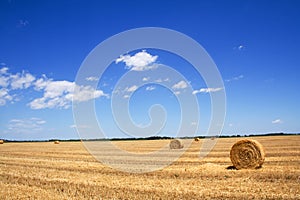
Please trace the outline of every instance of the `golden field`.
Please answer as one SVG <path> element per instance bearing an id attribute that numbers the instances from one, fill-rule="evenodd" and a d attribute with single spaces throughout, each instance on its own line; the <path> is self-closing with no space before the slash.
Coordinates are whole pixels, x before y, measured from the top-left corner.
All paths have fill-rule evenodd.
<path id="1" fill-rule="evenodd" d="M 121 172 L 106 166 L 97 161 L 94 157 L 90 155 L 81 142 L 61 142 L 57 144 L 50 142 L 16 143 L 5 143 L 0 145 L 0 199 L 300 199 L 300 136 L 266 136 L 250 138 L 257 140 L 264 146 L 266 154 L 265 163 L 261 169 L 253 170 L 231 170 L 225 169 L 232 164 L 229 157 L 231 147 L 234 143 L 244 138 L 219 138 L 214 148 L 204 159 L 199 159 L 199 152 L 202 140 L 198 142 L 193 141 L 189 149 L 173 164 L 159 171 L 140 174 Z M 146 152 L 163 144 L 168 144 L 168 140 L 145 141 L 117 141 L 116 145 L 128 151 L 140 152 Z"/>

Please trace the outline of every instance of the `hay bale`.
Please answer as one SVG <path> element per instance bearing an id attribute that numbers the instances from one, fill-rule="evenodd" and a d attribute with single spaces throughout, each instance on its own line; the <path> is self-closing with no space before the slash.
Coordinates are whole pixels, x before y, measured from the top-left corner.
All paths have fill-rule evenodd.
<path id="1" fill-rule="evenodd" d="M 4 141 L 2 140 L 0 140 L 0 144 L 4 144 Z"/>
<path id="2" fill-rule="evenodd" d="M 201 140 L 198 138 L 194 138 L 194 142 L 195 140 L 197 142 Z"/>
<path id="3" fill-rule="evenodd" d="M 57 144 L 61 143 L 57 140 L 53 142 L 55 143 L 53 144 Z"/>
<path id="4" fill-rule="evenodd" d="M 263 146 L 258 142 L 254 140 L 246 139 L 236 142 L 232 147 L 230 153 L 230 157 L 231 161 L 236 169 L 256 169 L 261 167 L 264 162 L 265 158 L 265 154 Z"/>
<path id="5" fill-rule="evenodd" d="M 184 146 L 181 140 L 177 139 L 174 139 L 173 141 L 172 139 L 169 145 L 170 149 L 182 149 Z"/>

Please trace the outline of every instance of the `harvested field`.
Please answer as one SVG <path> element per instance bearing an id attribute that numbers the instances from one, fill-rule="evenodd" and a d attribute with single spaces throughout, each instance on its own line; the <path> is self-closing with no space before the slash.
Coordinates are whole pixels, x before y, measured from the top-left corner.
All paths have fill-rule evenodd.
<path id="1" fill-rule="evenodd" d="M 44 143 L 40 142 L 30 143 L 6 143 L 0 146 L 0 199 L 300 199 L 300 136 L 269 136 L 265 137 L 251 137 L 263 145 L 265 150 L 265 161 L 261 169 L 228 170 L 227 167 L 232 165 L 230 158 L 230 150 L 232 145 L 244 138 L 226 138 L 218 139 L 215 147 L 205 159 L 199 160 L 199 152 L 202 141 L 197 142 L 193 141 L 189 149 L 173 164 L 159 171 L 139 174 L 120 172 L 103 165 L 97 161 L 91 156 L 80 142 L 62 142 L 58 145 L 53 145 L 53 142 Z M 154 141 L 121 141 L 115 142 L 119 147 L 133 152 L 150 152 L 152 147 L 169 144 L 168 140 Z"/>

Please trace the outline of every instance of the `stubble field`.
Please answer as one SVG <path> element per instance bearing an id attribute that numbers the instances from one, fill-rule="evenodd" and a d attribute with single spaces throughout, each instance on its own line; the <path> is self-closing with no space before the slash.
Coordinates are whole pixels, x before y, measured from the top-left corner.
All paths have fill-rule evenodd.
<path id="1" fill-rule="evenodd" d="M 231 163 L 229 155 L 232 144 L 244 138 L 219 138 L 215 147 L 204 159 L 199 159 L 199 152 L 202 141 L 197 142 L 193 141 L 189 149 L 173 164 L 159 171 L 140 174 L 121 172 L 106 166 L 100 163 L 88 153 L 81 142 L 62 142 L 58 145 L 51 142 L 17 143 L 7 143 L 0 145 L 0 199 L 300 199 L 300 136 L 267 136 L 250 138 L 257 140 L 265 147 L 266 157 L 263 168 L 255 170 L 230 170 L 226 169 Z M 168 140 L 158 140 L 156 141 L 124 141 L 114 142 L 119 146 L 129 151 L 150 151 L 157 146 L 168 143 Z"/>

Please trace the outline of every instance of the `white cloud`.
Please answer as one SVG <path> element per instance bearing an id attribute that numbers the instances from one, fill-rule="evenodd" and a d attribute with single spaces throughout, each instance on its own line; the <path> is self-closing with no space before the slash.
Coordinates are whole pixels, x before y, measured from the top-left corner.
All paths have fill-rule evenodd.
<path id="1" fill-rule="evenodd" d="M 90 76 L 91 77 L 87 77 L 86 80 L 89 81 L 98 81 L 100 79 L 98 77 Z"/>
<path id="2" fill-rule="evenodd" d="M 45 124 L 47 122 L 43 120 L 39 120 L 41 121 L 37 121 L 36 123 L 42 125 L 40 124 Z"/>
<path id="3" fill-rule="evenodd" d="M 54 98 L 60 96 L 64 95 L 62 94 L 67 94 L 73 92 L 75 84 L 74 82 L 65 81 L 66 80 L 62 81 L 51 81 L 47 82 L 47 85 L 45 85 L 44 92 L 45 90 L 44 97 L 49 98 Z"/>
<path id="4" fill-rule="evenodd" d="M 182 92 L 178 91 L 175 91 L 174 94 L 176 95 L 178 95 Z"/>
<path id="5" fill-rule="evenodd" d="M 104 96 L 105 97 L 110 97 L 101 90 L 96 90 L 90 86 L 77 86 L 75 91 L 74 94 L 70 93 L 71 94 L 66 95 L 66 98 L 72 100 L 73 98 L 73 101 L 82 102 L 97 98 Z"/>
<path id="6" fill-rule="evenodd" d="M 232 49 L 241 51 L 244 50 L 246 48 L 245 45 L 240 44 L 240 45 L 234 47 L 234 48 Z"/>
<path id="7" fill-rule="evenodd" d="M 157 60 L 158 56 L 153 56 L 145 51 L 145 50 L 142 51 L 137 53 L 133 56 L 127 55 L 122 55 L 118 58 L 116 59 L 115 63 L 124 62 L 127 68 L 133 71 L 143 71 L 153 69 L 158 67 L 152 64 Z"/>
<path id="8" fill-rule="evenodd" d="M 164 81 L 162 79 L 158 79 L 154 81 L 158 83 L 160 83 Z"/>
<path id="9" fill-rule="evenodd" d="M 9 84 L 9 77 L 5 76 L 1 76 L 1 73 L 0 76 L 0 87 L 5 87 L 6 88 Z"/>
<path id="10" fill-rule="evenodd" d="M 237 81 L 244 78 L 244 75 L 240 75 L 235 77 L 234 77 L 230 79 L 227 79 L 225 80 L 226 82 Z"/>
<path id="11" fill-rule="evenodd" d="M 33 84 L 35 88 L 34 89 L 39 91 L 40 90 L 44 89 L 52 80 L 53 79 L 49 79 L 44 75 L 42 75 L 42 78 L 40 78 L 33 83 L 35 84 Z"/>
<path id="12" fill-rule="evenodd" d="M 187 87 L 188 86 L 186 82 L 184 81 L 179 81 L 179 82 L 173 85 L 172 88 L 175 89 L 183 89 Z"/>
<path id="13" fill-rule="evenodd" d="M 150 77 L 145 77 L 141 80 L 145 82 L 146 81 L 150 80 Z"/>
<path id="14" fill-rule="evenodd" d="M 169 82 L 171 80 L 168 78 L 164 78 L 166 79 L 158 78 L 160 79 L 156 79 L 155 82 L 160 83 L 165 82 Z"/>
<path id="15" fill-rule="evenodd" d="M 151 91 L 155 89 L 155 87 L 153 86 L 147 86 L 146 89 L 146 91 Z"/>
<path id="16" fill-rule="evenodd" d="M 43 130 L 43 124 L 47 123 L 46 122 L 46 121 L 39 118 L 32 117 L 34 118 L 26 119 L 14 119 L 10 120 L 8 124 L 8 128 L 9 132 L 20 134 L 24 133 L 25 134 Z"/>
<path id="17" fill-rule="evenodd" d="M 9 68 L 5 67 L 4 67 L 0 69 L 0 86 L 3 87 L 9 88 L 13 90 L 18 89 L 25 89 L 31 86 L 35 80 L 36 79 L 32 74 L 22 71 L 22 73 L 18 73 L 14 74 L 8 73 Z"/>
<path id="18" fill-rule="evenodd" d="M 280 119 L 276 119 L 272 121 L 272 124 L 280 124 L 284 122 Z"/>
<path id="19" fill-rule="evenodd" d="M 70 107 L 70 103 L 69 99 L 67 99 L 63 97 L 48 98 L 42 97 L 43 98 L 39 98 L 35 99 L 28 104 L 29 105 L 31 109 L 37 109 L 54 108 L 62 108 L 66 109 Z"/>
<path id="20" fill-rule="evenodd" d="M 101 90 L 96 90 L 90 86 L 78 86 L 75 82 L 65 81 L 67 80 L 61 81 L 54 81 L 51 79 L 47 79 L 44 75 L 44 77 L 37 80 L 34 84 L 37 91 L 43 90 L 43 97 L 35 99 L 28 104 L 32 109 L 56 108 L 61 108 L 66 109 L 70 107 L 72 101 L 78 102 L 82 102 L 97 98 L 104 96 L 109 97 Z"/>
<path id="21" fill-rule="evenodd" d="M 0 106 L 2 106 L 6 104 L 6 101 L 10 101 L 14 98 L 8 93 L 8 89 L 4 88 L 1 88 L 0 91 Z"/>
<path id="22" fill-rule="evenodd" d="M 17 101 L 18 99 L 17 94 L 12 95 L 12 90 L 22 89 L 26 89 L 32 85 L 35 79 L 35 77 L 29 73 L 25 73 L 24 70 L 22 73 L 12 74 L 8 72 L 9 68 L 5 67 L 4 67 L 0 69 L 0 88 L 1 92 L 0 97 L 0 106 L 1 106 L 5 105 L 7 101 L 10 102 Z"/>
<path id="23" fill-rule="evenodd" d="M 217 92 L 223 89 L 224 88 L 202 88 L 199 90 L 194 90 L 192 93 L 192 94 L 205 93 Z"/>
<path id="24" fill-rule="evenodd" d="M 130 87 L 126 87 L 125 90 L 125 92 L 133 92 L 139 88 L 135 85 L 134 85 Z"/>
<path id="25" fill-rule="evenodd" d="M 33 82 L 35 79 L 35 77 L 29 73 L 25 73 L 23 70 L 22 74 L 18 73 L 10 76 L 11 80 L 11 87 L 13 90 L 16 89 L 25 89 L 29 87 L 33 84 Z"/>
<path id="26" fill-rule="evenodd" d="M 126 99 L 129 98 L 130 96 L 131 95 L 127 95 L 127 94 L 122 97 Z"/>
<path id="27" fill-rule="evenodd" d="M 87 125 L 79 125 L 73 124 L 69 126 L 71 127 L 69 128 L 76 128 L 83 129 L 87 129 L 91 127 Z"/>
<path id="28" fill-rule="evenodd" d="M 239 45 L 238 48 L 240 50 L 241 50 L 245 48 L 243 45 Z"/>
<path id="29" fill-rule="evenodd" d="M 192 127 L 193 126 L 196 126 L 197 124 L 197 122 L 191 122 Z"/>
<path id="30" fill-rule="evenodd" d="M 0 69 L 0 74 L 6 74 L 9 69 L 10 68 L 4 67 Z M 2 66 L 2 63 L 1 64 Z"/>
<path id="31" fill-rule="evenodd" d="M 141 66 L 137 67 L 139 66 L 133 67 L 131 69 L 131 71 L 143 71 L 156 69 L 158 66 L 158 65 L 152 64 L 153 65 Z"/>
<path id="32" fill-rule="evenodd" d="M 13 102 L 19 100 L 17 90 L 23 90 L 28 89 L 33 86 L 34 91 L 43 92 L 43 96 L 39 98 L 34 99 L 28 104 L 32 109 L 55 108 L 69 108 L 72 101 L 81 102 L 86 101 L 104 96 L 109 97 L 101 90 L 97 90 L 89 86 L 79 86 L 74 82 L 64 80 L 60 81 L 55 81 L 52 79 L 48 79 L 46 75 L 42 75 L 41 78 L 36 79 L 36 77 L 31 74 L 27 72 L 12 74 L 7 71 L 10 70 L 6 67 L 0 68 L 0 106 L 5 105 L 8 101 Z M 90 80 L 95 79 L 90 77 Z M 10 94 L 14 92 L 14 95 Z"/>

